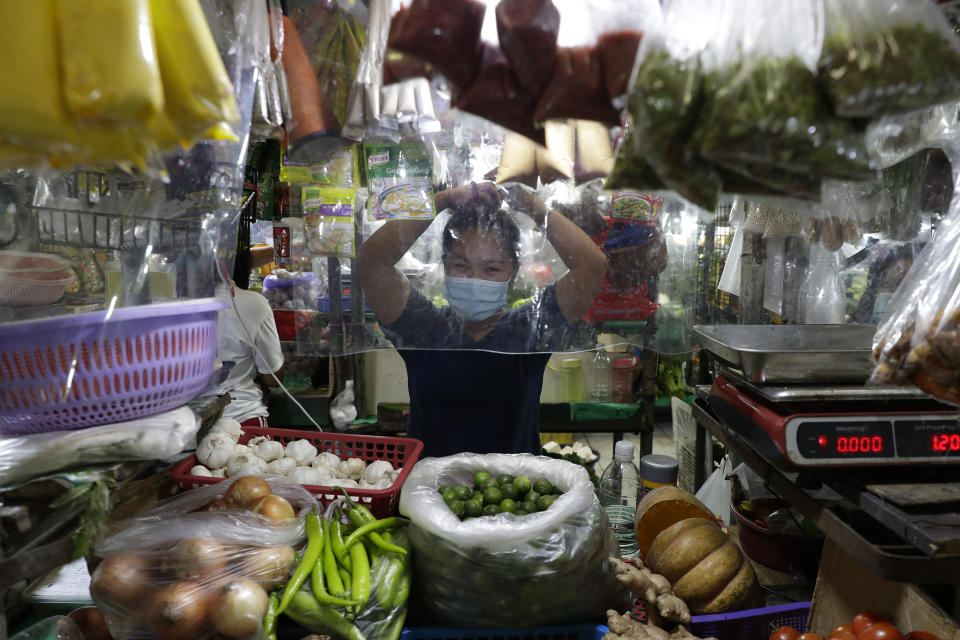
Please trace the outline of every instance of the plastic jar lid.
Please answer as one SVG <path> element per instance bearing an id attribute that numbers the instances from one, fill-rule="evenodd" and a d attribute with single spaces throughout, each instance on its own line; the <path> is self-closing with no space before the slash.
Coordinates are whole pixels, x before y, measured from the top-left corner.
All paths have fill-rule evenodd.
<path id="1" fill-rule="evenodd" d="M 635 363 L 633 357 L 629 358 L 617 358 L 613 360 L 613 368 L 633 368 Z"/>
<path id="2" fill-rule="evenodd" d="M 567 359 L 563 359 L 561 365 L 562 369 L 579 369 L 582 365 L 582 361 L 578 358 L 571 358 Z"/>
<path id="3" fill-rule="evenodd" d="M 659 454 L 649 454 L 641 457 L 641 476 L 644 481 L 659 483 L 672 484 L 676 482 L 678 475 L 678 461 L 674 458 L 670 456 Z"/>

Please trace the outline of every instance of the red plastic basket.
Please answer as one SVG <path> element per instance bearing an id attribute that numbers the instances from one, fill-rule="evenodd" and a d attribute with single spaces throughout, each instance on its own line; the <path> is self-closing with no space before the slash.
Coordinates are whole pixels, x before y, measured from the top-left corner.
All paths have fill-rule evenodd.
<path id="1" fill-rule="evenodd" d="M 352 498 L 368 507 L 378 519 L 396 514 L 401 486 L 423 450 L 423 443 L 417 439 L 385 436 L 370 436 L 288 429 L 245 427 L 239 439 L 239 444 L 244 444 L 254 437 L 263 436 L 285 444 L 293 440 L 304 439 L 309 441 L 321 452 L 330 452 L 342 458 L 360 458 L 369 463 L 378 460 L 386 460 L 401 471 L 393 485 L 387 489 L 377 490 L 347 488 L 346 492 Z M 219 482 L 223 479 L 190 475 L 189 470 L 198 463 L 195 454 L 174 466 L 172 476 L 185 490 Z M 313 485 L 303 485 L 323 506 L 343 495 L 338 489 Z"/>

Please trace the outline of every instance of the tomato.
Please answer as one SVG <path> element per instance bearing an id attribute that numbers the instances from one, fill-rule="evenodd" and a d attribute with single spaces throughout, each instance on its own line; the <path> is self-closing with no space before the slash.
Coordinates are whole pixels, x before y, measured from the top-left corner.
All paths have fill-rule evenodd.
<path id="1" fill-rule="evenodd" d="M 877 621 L 865 628 L 858 636 L 858 640 L 904 640 L 903 636 L 896 626 L 888 622 L 883 622 Z"/>
<path id="2" fill-rule="evenodd" d="M 915 630 L 908 633 L 904 636 L 904 640 L 942 640 L 941 638 L 929 632 L 920 630 Z"/>
<path id="3" fill-rule="evenodd" d="M 805 633 L 800 635 L 797 640 L 823 640 L 822 636 L 812 633 Z"/>
<path id="4" fill-rule="evenodd" d="M 852 622 L 852 630 L 858 637 L 864 629 L 876 622 L 890 622 L 887 618 L 880 614 L 872 611 L 865 610 L 856 614 Z"/>
<path id="5" fill-rule="evenodd" d="M 796 640 L 799 638 L 800 634 L 798 630 L 790 626 L 781 626 L 770 635 L 769 640 Z"/>
<path id="6" fill-rule="evenodd" d="M 853 634 L 852 626 L 848 624 L 841 624 L 834 628 L 827 637 L 829 638 L 842 635 L 849 634 Z"/>

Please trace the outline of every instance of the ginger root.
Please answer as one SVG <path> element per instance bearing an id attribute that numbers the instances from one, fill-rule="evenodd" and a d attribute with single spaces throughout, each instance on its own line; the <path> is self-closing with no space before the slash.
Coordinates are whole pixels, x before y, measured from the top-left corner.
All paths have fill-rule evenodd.
<path id="1" fill-rule="evenodd" d="M 668 632 L 656 626 L 641 623 L 634 620 L 627 614 L 620 614 L 613 610 L 607 610 L 609 632 L 603 636 L 603 640 L 670 640 Z"/>
<path id="2" fill-rule="evenodd" d="M 601 640 L 717 640 L 713 638 L 700 639 L 695 636 L 684 626 L 678 626 L 670 633 L 654 625 L 641 623 L 632 619 L 628 613 L 620 614 L 613 610 L 607 610 L 607 625 L 610 630 L 603 636 Z"/>
<path id="3" fill-rule="evenodd" d="M 663 620 L 684 625 L 690 624 L 691 619 L 689 609 L 685 602 L 674 594 L 668 580 L 662 575 L 653 573 L 638 560 L 633 560 L 640 566 L 635 566 L 619 559 L 610 557 L 610 561 L 614 571 L 616 579 L 636 596 L 644 601 L 648 618 L 652 625 L 660 625 Z"/>

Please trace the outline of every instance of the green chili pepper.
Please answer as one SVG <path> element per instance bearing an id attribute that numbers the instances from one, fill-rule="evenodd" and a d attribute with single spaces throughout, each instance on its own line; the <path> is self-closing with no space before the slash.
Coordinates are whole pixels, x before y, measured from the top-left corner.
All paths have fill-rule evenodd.
<path id="1" fill-rule="evenodd" d="M 330 541 L 331 530 L 329 525 L 322 526 L 324 538 L 324 543 L 322 557 L 322 565 L 323 575 L 329 588 L 330 594 L 336 597 L 342 597 L 346 591 L 340 575 Z"/>
<path id="2" fill-rule="evenodd" d="M 356 544 L 350 547 L 350 556 L 353 567 L 352 572 L 352 578 L 351 593 L 353 598 L 365 604 L 369 598 L 370 594 L 370 568 L 368 556 L 363 544 Z"/>
<path id="3" fill-rule="evenodd" d="M 277 608 L 277 615 L 283 613 L 294 595 L 309 575 L 320 556 L 323 547 L 322 528 L 319 517 L 314 513 L 308 513 L 305 520 L 307 536 L 307 544 L 301 557 L 300 563 L 286 585 Z"/>
<path id="4" fill-rule="evenodd" d="M 362 525 L 347 538 L 344 543 L 348 549 L 362 537 L 372 531 L 376 531 L 382 529 L 394 528 L 408 524 L 410 520 L 400 517 L 389 517 Z M 406 549 L 390 543 L 383 543 L 388 545 L 390 551 L 406 555 Z"/>
<path id="5" fill-rule="evenodd" d="M 345 640 L 366 640 L 362 632 L 341 614 L 333 608 L 320 606 L 313 597 L 302 591 L 294 595 L 286 614 L 298 624 L 312 631 L 319 633 L 331 633 L 341 637 Z"/>
<path id="6" fill-rule="evenodd" d="M 275 592 L 270 594 L 268 601 L 268 607 L 263 622 L 264 634 L 268 640 L 276 640 L 276 630 L 277 612 L 279 604 L 279 598 Z"/>
<path id="7" fill-rule="evenodd" d="M 314 596 L 318 603 L 322 605 L 333 606 L 340 606 L 345 607 L 359 604 L 359 601 L 335 597 L 328 594 L 324 586 L 323 581 L 322 560 L 316 563 L 311 572 L 311 584 Z"/>
<path id="8" fill-rule="evenodd" d="M 397 612 L 393 621 L 391 621 L 387 635 L 385 640 L 398 640 L 400 637 L 406 617 L 406 610 L 402 610 Z"/>
<path id="9" fill-rule="evenodd" d="M 342 566 L 351 569 L 350 557 L 344 544 L 342 533 L 341 523 L 337 516 L 329 522 L 331 529 L 330 537 L 333 548 L 333 553 Z"/>
<path id="10" fill-rule="evenodd" d="M 382 535 L 375 531 L 370 531 L 367 536 L 371 542 L 384 551 L 403 554 L 406 551 L 401 547 L 390 544 L 384 537 L 389 535 L 385 533 Z M 366 519 L 359 509 L 352 509 L 348 511 L 348 517 L 357 528 L 372 522 L 377 522 L 377 519 L 370 514 L 370 519 Z"/>
<path id="11" fill-rule="evenodd" d="M 402 562 L 402 570 L 396 581 L 396 585 L 392 599 L 390 603 L 393 608 L 406 605 L 409 598 L 411 575 L 410 567 L 408 563 Z"/>

